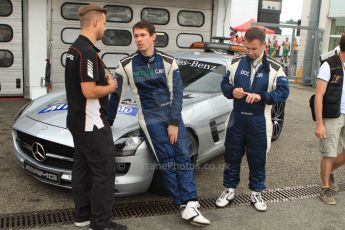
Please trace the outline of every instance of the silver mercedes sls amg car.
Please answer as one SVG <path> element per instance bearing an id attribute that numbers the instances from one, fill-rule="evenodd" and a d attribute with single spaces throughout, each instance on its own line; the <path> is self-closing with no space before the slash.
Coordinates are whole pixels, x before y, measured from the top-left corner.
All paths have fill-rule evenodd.
<path id="1" fill-rule="evenodd" d="M 213 50 L 209 49 L 197 51 L 190 51 L 174 53 L 184 82 L 184 97 L 182 114 L 188 133 L 190 157 L 193 163 L 201 164 L 224 152 L 224 141 L 227 122 L 233 106 L 232 101 L 225 98 L 220 89 L 220 84 L 230 62 L 234 55 L 218 51 L 220 46 Z M 22 108 L 16 115 L 12 133 L 13 135 L 14 153 L 18 163 L 24 170 L 35 178 L 45 183 L 67 188 L 71 188 L 71 171 L 73 163 L 73 154 L 74 150 L 72 137 L 66 126 L 67 104 L 65 91 L 57 91 L 46 95 L 32 101 Z M 149 149 L 138 123 L 137 116 L 138 109 L 129 95 L 119 107 L 117 116 L 112 129 L 113 137 L 116 148 L 114 155 L 116 163 L 115 195 L 128 195 L 142 193 L 148 190 L 152 184 L 159 187 L 155 179 L 155 159 Z M 273 134 L 272 141 L 278 138 L 282 129 L 284 120 L 284 104 L 279 104 L 274 106 L 272 110 Z"/>

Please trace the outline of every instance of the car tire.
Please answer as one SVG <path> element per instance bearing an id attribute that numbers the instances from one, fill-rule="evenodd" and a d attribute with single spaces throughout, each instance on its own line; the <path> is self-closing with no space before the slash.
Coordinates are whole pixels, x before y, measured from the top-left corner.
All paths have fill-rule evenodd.
<path id="1" fill-rule="evenodd" d="M 285 107 L 285 103 L 284 102 L 282 103 L 278 103 L 273 106 L 271 111 L 272 127 L 272 134 L 271 141 L 274 141 L 278 139 L 282 131 L 284 122 Z"/>
<path id="2" fill-rule="evenodd" d="M 194 136 L 191 131 L 187 131 L 188 142 L 189 152 L 190 159 L 192 164 L 195 166 L 197 161 L 198 156 L 199 146 L 197 141 L 195 137 Z"/>
<path id="3" fill-rule="evenodd" d="M 162 176 L 160 169 L 156 169 L 153 177 L 149 191 L 153 192 L 155 194 L 163 196 L 169 196 L 169 193 L 164 184 Z M 198 143 L 195 138 L 193 134 L 189 131 L 187 131 L 188 142 L 190 158 L 193 165 L 195 165 L 197 160 L 198 154 Z"/>

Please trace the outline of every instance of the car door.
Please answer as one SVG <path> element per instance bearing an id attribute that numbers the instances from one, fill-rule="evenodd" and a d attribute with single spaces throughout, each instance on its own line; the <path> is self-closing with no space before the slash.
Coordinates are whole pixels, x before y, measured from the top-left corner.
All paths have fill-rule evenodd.
<path id="1" fill-rule="evenodd" d="M 216 63 L 214 58 L 207 58 L 199 59 L 197 56 L 196 59 L 188 59 L 178 58 L 177 61 L 185 87 L 185 101 L 188 105 L 183 111 L 183 117 L 186 123 L 194 132 L 198 140 L 198 161 L 203 162 L 210 158 L 214 157 L 217 153 L 221 153 L 224 148 L 225 131 L 230 112 L 232 109 L 232 101 L 227 99 L 222 95 L 220 87 L 221 82 L 227 70 L 226 63 L 222 64 L 219 60 Z M 188 102 L 189 98 L 192 102 Z"/>

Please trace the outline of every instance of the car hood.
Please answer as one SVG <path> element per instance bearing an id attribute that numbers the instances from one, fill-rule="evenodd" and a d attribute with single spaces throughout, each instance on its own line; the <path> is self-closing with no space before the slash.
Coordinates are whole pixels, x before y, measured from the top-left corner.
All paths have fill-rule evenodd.
<path id="1" fill-rule="evenodd" d="M 44 100 L 43 103 L 38 106 L 36 106 L 25 113 L 26 116 L 34 120 L 54 126 L 62 128 L 66 128 L 66 119 L 68 106 L 65 94 L 58 94 L 57 96 L 48 100 Z M 138 108 L 135 104 L 131 103 L 124 102 L 119 106 L 117 116 L 114 123 L 113 128 L 114 132 L 130 127 L 138 123 L 137 114 L 138 116 Z M 184 107 L 198 102 L 199 101 L 204 100 L 212 95 L 208 94 L 191 92 L 184 92 Z"/>

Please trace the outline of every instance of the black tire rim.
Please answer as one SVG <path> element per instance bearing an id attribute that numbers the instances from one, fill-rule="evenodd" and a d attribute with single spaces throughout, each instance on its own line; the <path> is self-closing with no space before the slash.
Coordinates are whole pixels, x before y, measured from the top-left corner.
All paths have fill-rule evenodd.
<path id="1" fill-rule="evenodd" d="M 272 109 L 272 119 L 273 129 L 272 136 L 272 140 L 276 140 L 279 136 L 282 130 L 284 121 L 284 111 L 285 105 L 284 103 L 281 103 L 274 105 Z"/>

